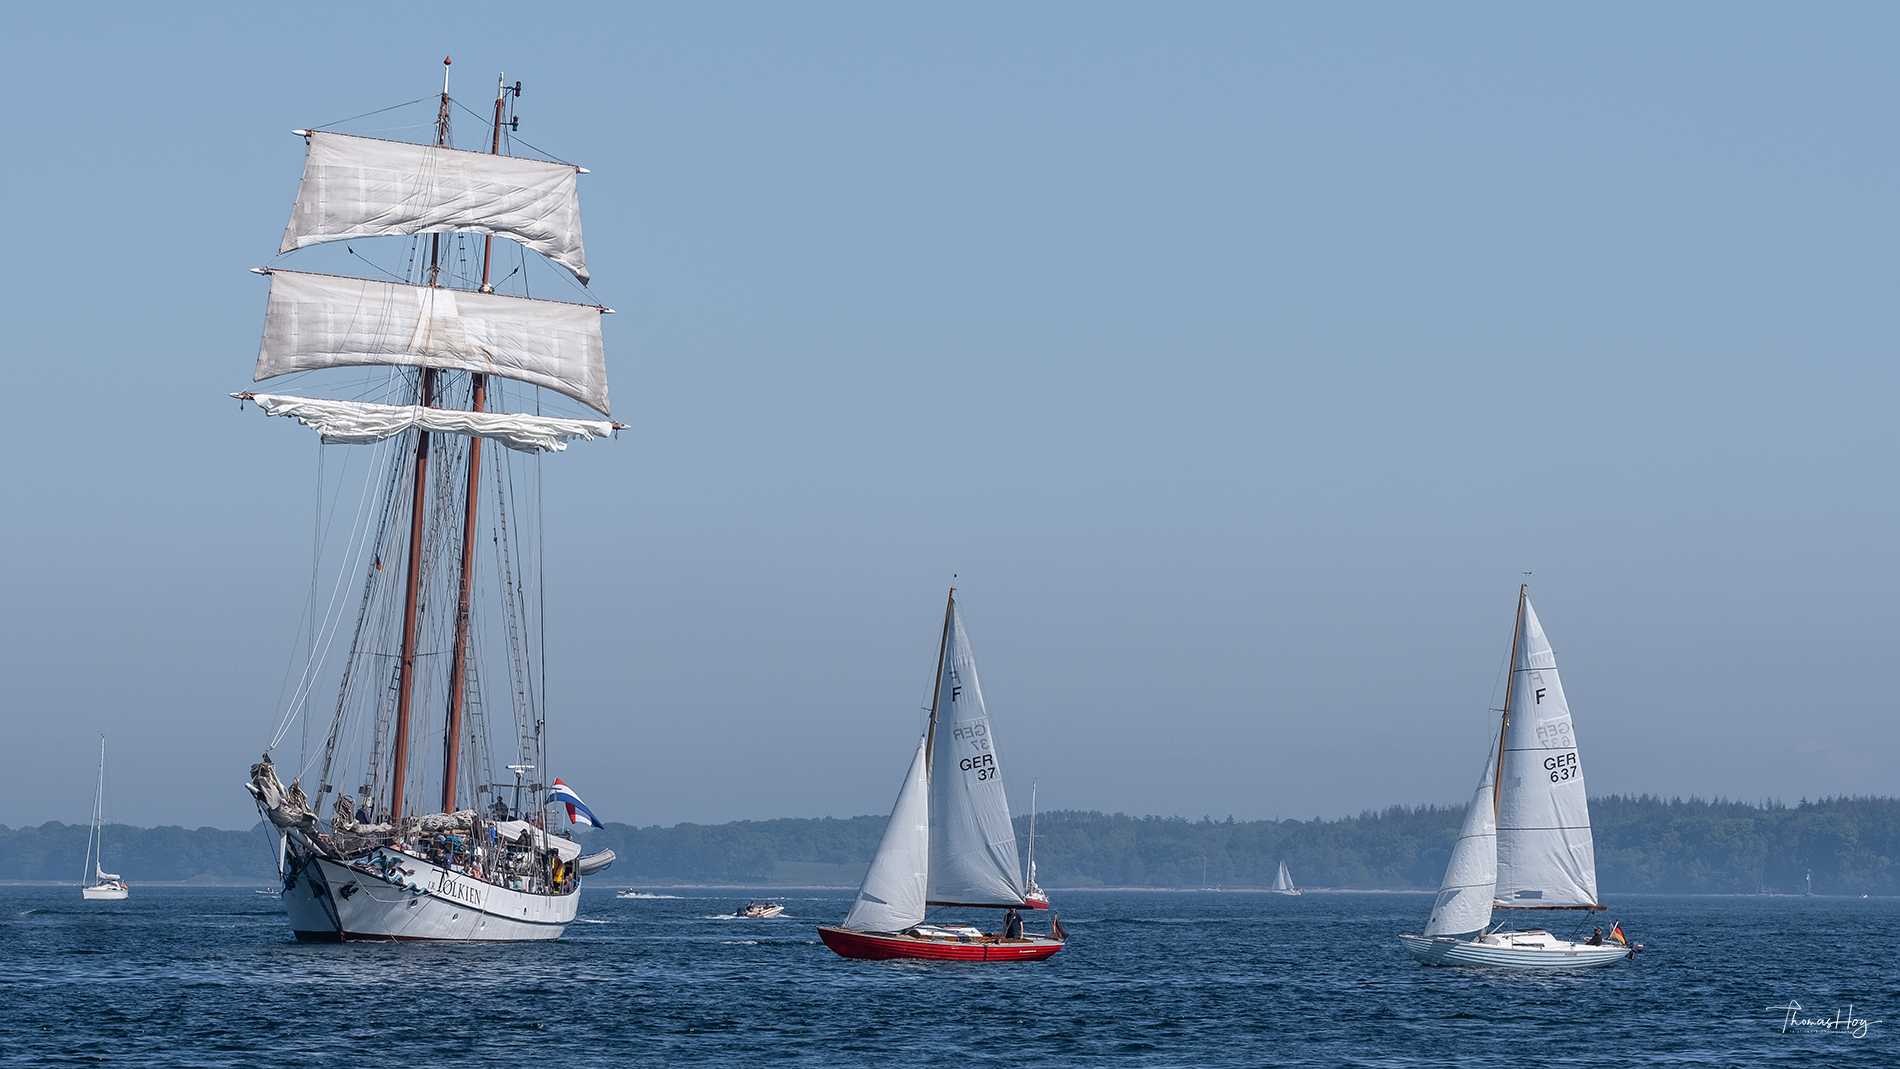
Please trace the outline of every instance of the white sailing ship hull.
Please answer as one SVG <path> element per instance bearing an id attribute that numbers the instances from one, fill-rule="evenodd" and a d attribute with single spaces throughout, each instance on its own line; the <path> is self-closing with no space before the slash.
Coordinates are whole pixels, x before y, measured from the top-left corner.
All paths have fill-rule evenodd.
<path id="1" fill-rule="evenodd" d="M 1400 935 L 1408 952 L 1423 964 L 1539 969 L 1576 969 L 1611 965 L 1630 955 L 1630 949 L 1622 945 L 1593 945 L 1556 939 L 1545 933 L 1511 933 L 1486 937 L 1482 940 Z"/>
<path id="2" fill-rule="evenodd" d="M 291 873 L 281 897 L 297 939 L 308 941 L 530 941 L 558 939 L 577 914 L 578 889 L 562 895 L 536 894 L 495 886 L 402 854 L 393 880 L 369 867 L 314 857 Z"/>
<path id="3" fill-rule="evenodd" d="M 128 898 L 129 890 L 123 886 L 87 886 L 82 888 L 82 896 L 84 900 L 123 900 Z"/>

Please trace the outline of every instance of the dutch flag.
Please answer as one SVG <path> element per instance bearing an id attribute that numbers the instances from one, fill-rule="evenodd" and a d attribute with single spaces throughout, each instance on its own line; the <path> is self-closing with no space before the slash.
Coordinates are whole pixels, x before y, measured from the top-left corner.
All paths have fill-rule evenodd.
<path id="1" fill-rule="evenodd" d="M 596 828 L 605 828 L 578 795 L 561 780 L 555 779 L 549 800 L 565 804 L 571 824 L 578 825 L 584 822 Z"/>

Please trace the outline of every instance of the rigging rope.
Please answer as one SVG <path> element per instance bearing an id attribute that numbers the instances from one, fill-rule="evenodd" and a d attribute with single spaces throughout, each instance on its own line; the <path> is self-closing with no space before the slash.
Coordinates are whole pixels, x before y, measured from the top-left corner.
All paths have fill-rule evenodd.
<path id="1" fill-rule="evenodd" d="M 344 123 L 394 110 L 437 98 L 437 94 L 430 95 L 407 102 L 391 106 L 328 123 L 310 127 L 311 130 L 321 130 Z"/>
<path id="2" fill-rule="evenodd" d="M 361 566 L 360 559 L 369 543 L 366 530 L 360 540 L 355 532 L 361 528 L 364 511 L 370 498 L 370 490 L 378 480 L 366 478 L 352 527 L 350 543 L 345 552 L 345 565 L 340 570 L 324 615 L 324 626 L 327 636 L 323 641 L 321 654 L 307 665 L 299 683 L 298 690 L 268 748 L 274 751 L 286 734 L 301 702 L 315 682 L 315 677 L 327 655 L 341 622 L 341 614 L 335 610 L 345 579 Z M 401 440 L 399 435 L 375 446 L 379 454 L 386 453 L 389 443 Z"/>

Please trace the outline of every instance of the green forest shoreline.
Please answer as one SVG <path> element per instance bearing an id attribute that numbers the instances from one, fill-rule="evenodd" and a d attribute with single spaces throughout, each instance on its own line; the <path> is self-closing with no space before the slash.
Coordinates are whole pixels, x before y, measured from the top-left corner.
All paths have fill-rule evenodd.
<path id="1" fill-rule="evenodd" d="M 1137 890 L 1214 889 L 1240 891 L 1268 888 L 1282 859 L 1302 887 L 1340 891 L 1415 891 L 1436 889 L 1463 814 L 1462 806 L 1393 807 L 1335 820 L 1236 821 L 1053 810 L 1038 816 L 1036 854 L 1039 882 L 1050 889 L 1113 888 Z M 1600 893 L 1716 894 L 1803 893 L 1811 872 L 1813 892 L 1823 895 L 1900 895 L 1900 799 L 1835 798 L 1789 805 L 1641 796 L 1595 797 L 1591 805 Z M 646 887 L 856 887 L 881 835 L 886 817 L 869 815 L 849 818 L 799 818 L 639 827 L 618 823 L 576 834 L 588 849 L 613 848 L 619 859 L 596 885 Z M 274 879 L 275 841 L 261 826 L 248 830 L 107 827 L 105 867 L 136 883 L 271 883 Z M 75 882 L 83 864 L 87 827 L 52 822 L 35 827 L 0 827 L 0 882 Z M 1017 818 L 1019 848 L 1027 845 L 1028 819 Z"/>

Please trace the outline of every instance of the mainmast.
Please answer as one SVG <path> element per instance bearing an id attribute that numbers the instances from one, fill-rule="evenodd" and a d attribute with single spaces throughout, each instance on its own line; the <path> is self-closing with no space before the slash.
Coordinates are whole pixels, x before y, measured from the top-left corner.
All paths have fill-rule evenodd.
<path id="1" fill-rule="evenodd" d="M 1503 779 L 1503 757 L 1505 750 L 1510 719 L 1511 697 L 1514 688 L 1517 654 L 1523 627 L 1523 614 L 1527 591 L 1527 584 L 1521 584 L 1509 663 L 1507 667 L 1506 694 L 1499 736 L 1499 748 L 1493 787 L 1494 821 L 1500 804 Z"/>
<path id="2" fill-rule="evenodd" d="M 421 554 L 430 432 L 418 428 L 414 470 L 414 481 L 399 673 L 399 680 L 391 776 L 390 821 L 400 832 L 408 767 L 409 715 L 414 687 L 417 622 L 421 573 Z M 444 58 L 444 82 L 436 125 L 436 148 L 446 147 L 449 128 L 449 57 Z M 436 370 L 430 366 L 422 368 L 417 401 L 420 407 L 432 407 Z M 432 287 L 439 286 L 439 258 L 441 235 L 439 231 L 432 233 L 428 283 Z"/>
<path id="3" fill-rule="evenodd" d="M 925 766 L 927 779 L 931 771 L 934 752 L 935 731 L 942 686 L 942 677 L 954 609 L 955 588 L 951 588 L 949 592 L 938 664 L 932 687 L 932 698 L 925 745 Z"/>
<path id="4" fill-rule="evenodd" d="M 448 714 L 446 724 L 442 812 L 454 812 L 467 678 L 468 643 L 482 448 L 482 438 L 470 437 L 459 589 L 452 656 Z M 506 98 L 509 88 L 500 74 L 494 108 L 491 155 L 498 155 Z M 471 374 L 473 412 L 485 411 L 486 374 L 475 372 Z M 486 235 L 482 261 L 481 293 L 493 292 L 490 280 L 493 235 Z M 472 804 L 480 798 L 478 786 Z M 519 95 L 519 82 L 513 90 Z"/>

